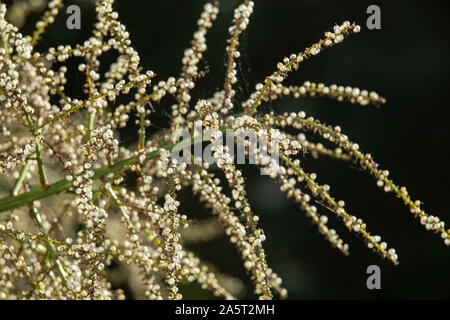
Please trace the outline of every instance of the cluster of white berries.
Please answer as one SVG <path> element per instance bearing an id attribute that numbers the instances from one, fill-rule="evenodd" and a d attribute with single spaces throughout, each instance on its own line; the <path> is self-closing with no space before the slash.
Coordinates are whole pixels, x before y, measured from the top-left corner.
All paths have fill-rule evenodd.
<path id="1" fill-rule="evenodd" d="M 82 287 L 81 288 L 82 273 L 78 265 L 69 265 L 68 271 L 70 275 L 67 279 L 67 285 L 70 290 L 75 290 L 73 291 L 77 292 L 81 291 Z"/>
<path id="2" fill-rule="evenodd" d="M 393 192 L 404 201 L 414 215 L 421 217 L 421 223 L 429 230 L 439 231 L 441 233 L 445 243 L 450 243 L 448 234 L 445 230 L 444 225 L 439 219 L 432 216 L 431 217 L 420 208 L 421 202 L 411 200 L 405 187 L 399 187 L 394 184 L 392 180 L 388 178 L 390 171 L 378 169 L 379 165 L 373 160 L 371 154 L 363 154 L 359 149 L 359 145 L 350 141 L 346 135 L 341 133 L 341 128 L 337 126 L 333 128 L 323 124 L 311 117 L 307 118 L 303 112 L 297 113 L 285 114 L 278 116 L 265 115 L 264 121 L 271 125 L 278 125 L 282 127 L 289 125 L 293 126 L 294 128 L 316 132 L 329 141 L 336 144 L 349 155 L 352 159 L 356 159 L 360 166 L 371 173 L 377 180 L 377 185 L 384 188 L 384 192 Z M 356 228 L 359 230 L 358 225 Z"/>
<path id="3" fill-rule="evenodd" d="M 307 140 L 305 133 L 300 133 L 295 137 L 299 142 L 314 158 L 318 158 L 321 155 L 337 159 L 345 160 L 346 161 L 351 160 L 350 156 L 346 153 L 343 152 L 342 148 L 337 147 L 333 150 L 327 148 L 320 142 L 316 143 L 310 142 L 312 141 Z"/>
<path id="4" fill-rule="evenodd" d="M 16 146 L 11 154 L 5 153 L 0 154 L 1 155 L 0 162 L 0 171 L 3 173 L 14 168 L 18 165 L 25 163 L 28 157 L 34 153 L 36 145 L 34 141 L 29 142 L 24 144 L 20 146 Z"/>
<path id="5" fill-rule="evenodd" d="M 192 44 L 191 42 L 191 47 L 185 50 L 183 59 L 182 60 L 183 68 L 183 72 L 182 76 L 185 78 L 192 78 L 198 75 L 199 71 L 197 65 L 201 60 L 203 56 L 203 52 L 205 52 L 207 48 L 206 41 L 206 35 L 209 29 L 211 28 L 214 21 L 217 17 L 218 11 L 219 11 L 218 7 L 210 3 L 206 3 L 204 6 L 204 10 L 201 15 L 197 22 L 199 28 L 194 34 Z"/>
<path id="6" fill-rule="evenodd" d="M 318 228 L 320 233 L 324 235 L 325 239 L 329 241 L 333 247 L 337 248 L 347 256 L 349 253 L 349 247 L 339 236 L 335 230 L 327 226 L 328 218 L 326 215 L 320 215 L 316 206 L 315 206 L 310 203 L 311 199 L 310 195 L 306 194 L 298 187 L 296 185 L 298 179 L 292 178 L 293 172 L 292 168 L 287 169 L 283 166 L 281 166 L 276 172 L 276 179 L 280 186 L 280 190 L 286 193 L 288 198 L 293 198 L 294 200 L 313 222 Z M 299 167 L 300 161 L 297 159 L 293 161 L 293 165 Z"/>
<path id="7" fill-rule="evenodd" d="M 218 115 L 206 101 L 201 101 L 197 104 L 196 109 L 199 114 L 203 114 L 203 122 L 208 130 L 212 130 L 211 141 L 213 145 L 213 156 L 216 160 L 217 165 L 223 172 L 231 189 L 232 197 L 234 201 L 234 206 L 241 214 L 246 221 L 246 225 L 248 237 L 247 243 L 249 247 L 245 252 L 249 251 L 249 256 L 252 252 L 255 257 L 251 260 L 247 260 L 244 265 L 254 273 L 255 282 L 256 286 L 255 293 L 259 294 L 261 298 L 268 299 L 272 298 L 270 278 L 270 272 L 268 268 L 262 243 L 266 238 L 262 230 L 257 228 L 257 224 L 259 217 L 252 212 L 246 194 L 243 176 L 241 171 L 236 168 L 232 161 L 232 156 L 229 152 L 228 147 L 223 145 L 222 137 L 222 133 L 219 129 Z M 245 116 L 242 118 L 236 118 L 233 122 L 233 128 L 238 130 L 236 136 L 239 136 L 239 130 L 246 128 L 252 128 L 252 124 L 255 124 L 255 119 Z M 282 144 L 285 148 L 285 152 L 292 152 L 289 150 L 295 150 L 295 144 L 291 145 L 289 140 L 286 145 L 285 136 L 275 131 L 271 133 L 273 142 Z M 245 133 L 245 129 L 242 133 Z"/>
<path id="8" fill-rule="evenodd" d="M 234 129 L 233 145 L 244 150 L 244 156 L 264 170 L 313 222 L 325 239 L 344 254 L 348 254 L 348 246 L 328 224 L 328 216 L 320 212 L 313 201 L 321 203 L 340 218 L 348 229 L 361 236 L 370 248 L 397 264 L 399 256 L 380 236 L 370 234 L 364 221 L 346 212 L 344 201 L 333 199 L 328 184 L 319 184 L 317 174 L 306 172 L 295 156 L 304 151 L 354 162 L 373 176 L 378 186 L 400 198 L 426 229 L 440 234 L 446 245 L 450 245 L 450 231 L 440 219 L 425 212 L 420 201 L 412 201 L 406 188 L 397 186 L 372 158 L 344 134 L 339 126 L 331 127 L 301 112 L 255 115 L 262 102 L 289 96 L 296 98 L 321 96 L 362 105 L 385 103 L 385 99 L 376 93 L 354 87 L 322 84 L 308 81 L 299 86 L 287 86 L 282 83 L 304 60 L 319 54 L 325 48 L 341 42 L 351 33 L 360 31 L 360 27 L 347 21 L 325 33 L 325 38 L 301 52 L 284 57 L 273 73 L 255 86 L 255 91 L 243 103 L 244 113 L 236 109 L 237 62 L 241 35 L 247 29 L 255 3 L 246 0 L 235 10 L 226 48 L 227 60 L 223 87 L 210 97 L 202 97 L 194 102 L 192 91 L 207 71 L 199 69 L 207 47 L 206 36 L 218 14 L 218 4 L 207 3 L 197 22 L 198 27 L 188 48 L 183 53 L 181 74 L 152 82 L 156 76 L 153 71 L 142 71 L 141 58 L 131 42 L 130 34 L 114 9 L 114 0 L 98 0 L 95 4 L 97 19 L 91 34 L 81 45 L 58 45 L 40 53 L 36 46 L 64 3 L 60 0 L 51 0 L 34 33 L 25 37 L 6 18 L 6 6 L 0 3 L 0 122 L 0 172 L 6 184 L 13 186 L 11 194 L 0 199 L 0 212 L 10 212 L 0 220 L 0 299 L 44 298 L 91 299 L 125 299 L 124 290 L 114 290 L 107 276 L 112 263 L 117 262 L 127 275 L 127 283 L 138 297 L 181 299 L 180 280 L 197 281 L 201 287 L 227 299 L 237 298 L 239 293 L 230 283 L 239 281 L 217 271 L 184 247 L 187 241 L 208 241 L 224 232 L 241 256 L 242 263 L 253 283 L 255 293 L 261 300 L 288 296 L 280 277 L 269 267 L 264 246 L 267 237 L 259 226 L 260 216 L 253 211 L 246 192 L 244 173 L 234 165 L 234 150 L 223 143 L 224 131 Z M 174 136 L 181 130 L 190 132 L 195 140 L 211 140 L 210 150 L 217 166 L 195 160 L 191 165 L 173 158 Z M 178 191 L 189 186 L 218 219 L 197 221 L 188 220 L 189 213 L 183 213 Z M 67 62 L 72 58 L 79 60 L 78 71 L 86 82 L 81 86 L 86 98 L 76 99 L 67 95 Z M 126 127 L 132 118 L 138 126 L 136 147 L 125 139 L 121 145 L 116 137 L 120 128 Z M 168 117 L 169 128 L 160 130 L 149 139 L 150 114 L 160 111 Z M 334 150 L 306 139 L 305 132 L 309 132 L 336 145 Z M 105 69 L 100 56 L 112 51 L 119 53 L 117 59 Z M 172 96 L 175 102 L 168 110 L 155 108 L 166 96 Z M 253 145 L 249 135 L 260 141 L 259 146 Z M 220 170 L 218 176 L 211 168 Z M 53 182 L 58 176 L 66 178 Z"/>
<path id="9" fill-rule="evenodd" d="M 236 299 L 234 295 L 228 289 L 221 285 L 215 273 L 210 271 L 208 267 L 201 263 L 200 259 L 196 257 L 193 253 L 189 252 L 183 252 L 182 263 L 184 267 L 181 272 L 187 279 L 187 280 L 191 282 L 197 279 L 199 283 L 203 289 L 209 289 L 215 296 L 219 297 L 223 297 L 228 300 L 232 300 Z M 222 277 L 225 275 L 221 275 Z"/>
<path id="10" fill-rule="evenodd" d="M 288 167 L 287 173 L 290 175 L 296 176 L 299 182 L 305 182 L 307 187 L 313 196 L 322 200 L 328 205 L 337 216 L 341 218 L 349 230 L 353 231 L 361 235 L 366 241 L 370 249 L 371 248 L 376 248 L 383 256 L 387 256 L 386 250 L 376 245 L 366 228 L 366 224 L 362 220 L 348 214 L 344 208 L 345 204 L 343 200 L 337 201 L 329 194 L 330 187 L 327 185 L 320 185 L 316 182 L 317 176 L 315 173 L 306 173 L 302 168 L 299 161 L 294 160 L 294 161 L 282 156 L 282 160 Z M 396 263 L 397 259 L 390 256 L 392 262 Z M 342 244 L 337 246 L 339 249 L 343 248 Z M 324 219 L 322 222 L 326 222 Z"/>
<path id="11" fill-rule="evenodd" d="M 255 230 L 256 232 L 249 233 L 246 228 L 240 221 L 239 217 L 235 216 L 230 207 L 231 199 L 224 194 L 221 187 L 219 186 L 220 180 L 215 178 L 204 169 L 199 169 L 195 172 L 191 172 L 185 177 L 193 182 L 193 191 L 200 194 L 202 201 L 206 202 L 219 217 L 226 227 L 225 232 L 230 237 L 230 241 L 236 245 L 242 256 L 244 262 L 244 266 L 251 272 L 255 283 L 256 292 L 267 299 L 267 284 L 265 277 L 270 280 L 270 286 L 278 290 L 281 295 L 285 295 L 284 289 L 280 287 L 275 283 L 281 283 L 281 280 L 266 266 L 264 252 L 256 250 L 255 246 L 259 247 L 261 243 L 265 240 L 265 236 L 261 231 Z M 235 205 L 238 203 L 240 196 L 238 190 L 234 191 Z M 239 209 L 245 208 L 240 201 Z M 258 221 L 257 217 L 254 222 Z M 230 179 L 234 179 L 231 175 Z M 237 178 L 242 180 L 242 177 Z"/>

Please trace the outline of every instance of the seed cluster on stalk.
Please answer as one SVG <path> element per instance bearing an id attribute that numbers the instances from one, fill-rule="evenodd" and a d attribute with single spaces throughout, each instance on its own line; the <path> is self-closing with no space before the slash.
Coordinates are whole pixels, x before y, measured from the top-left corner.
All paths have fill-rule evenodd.
<path id="1" fill-rule="evenodd" d="M 126 299 L 131 291 L 135 297 L 153 299 L 183 299 L 183 284 L 194 282 L 217 297 L 234 300 L 243 294 L 243 281 L 206 261 L 189 249 L 190 242 L 204 243 L 225 235 L 237 250 L 252 285 L 252 294 L 261 299 L 286 298 L 288 293 L 279 275 L 271 267 L 273 260 L 264 247 L 267 237 L 259 222 L 265 218 L 255 210 L 248 197 L 244 171 L 236 165 L 234 147 L 278 184 L 281 191 L 294 201 L 328 242 L 344 254 L 349 255 L 349 246 L 328 222 L 330 214 L 335 215 L 344 226 L 363 240 L 368 248 L 395 264 L 400 260 L 397 253 L 381 236 L 372 232 L 363 220 L 347 210 L 344 200 L 335 198 L 330 186 L 322 182 L 317 173 L 306 171 L 302 163 L 323 156 L 355 163 L 372 176 L 377 186 L 399 198 L 426 229 L 439 234 L 446 245 L 450 247 L 450 231 L 438 217 L 425 212 L 421 201 L 413 199 L 406 188 L 395 184 L 389 173 L 345 134 L 339 126 L 331 126 L 306 115 L 303 111 L 290 113 L 260 112 L 262 104 L 286 97 L 297 99 L 321 97 L 354 104 L 382 106 L 387 100 L 376 92 L 348 86 L 310 82 L 288 86 L 285 81 L 289 74 L 329 47 L 342 43 L 346 37 L 361 30 L 357 24 L 346 21 L 324 33 L 324 38 L 303 50 L 284 57 L 244 101 L 237 101 L 237 62 L 240 57 L 240 38 L 249 25 L 256 4 L 247 0 L 235 8 L 226 45 L 226 60 L 223 87 L 210 95 L 195 99 L 194 88 L 206 72 L 202 64 L 208 45 L 207 36 L 219 13 L 219 2 L 205 4 L 189 47 L 184 50 L 179 74 L 162 79 L 152 70 L 145 70 L 126 26 L 121 22 L 113 0 L 95 1 L 96 22 L 87 40 L 77 45 L 59 45 L 39 52 L 36 45 L 64 6 L 62 0 L 51 0 L 32 35 L 23 35 L 13 23 L 24 24 L 18 13 L 25 15 L 41 7 L 29 0 L 16 2 L 9 8 L 0 3 L 0 171 L 2 184 L 12 189 L 0 197 L 0 299 Z M 213 163 L 205 162 L 195 154 L 179 160 L 171 151 L 177 147 L 176 133 L 184 130 L 201 142 L 208 142 Z M 212 214 L 211 218 L 198 221 L 183 206 L 180 190 L 189 188 Z M 83 98 L 72 98 L 67 93 L 69 67 L 71 58 L 81 61 L 75 70 L 82 79 Z M 136 143 L 125 144 L 120 138 L 119 129 L 137 124 Z M 159 112 L 166 116 L 168 126 L 150 134 L 152 115 Z M 101 57 L 110 52 L 118 53 L 116 60 L 104 69 Z M 234 130 L 233 150 L 224 142 L 227 129 Z M 245 137 L 254 132 L 260 144 L 255 146 Z M 118 289 L 113 277 L 119 278 L 130 290 Z M 169 96 L 173 104 L 167 108 L 163 103 Z"/>

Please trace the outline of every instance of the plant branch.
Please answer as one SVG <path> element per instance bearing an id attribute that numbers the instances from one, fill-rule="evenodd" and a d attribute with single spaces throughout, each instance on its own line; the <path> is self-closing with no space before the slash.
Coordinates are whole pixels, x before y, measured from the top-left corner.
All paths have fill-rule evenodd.
<path id="1" fill-rule="evenodd" d="M 34 188 L 28 192 L 18 195 L 5 197 L 0 199 L 0 212 L 11 210 L 24 206 L 32 202 L 67 190 L 72 186 L 71 182 L 65 179 L 63 179 L 47 186 L 46 187 L 42 186 Z M 96 180 L 109 174 L 117 172 L 121 170 L 125 167 L 138 160 L 138 156 L 134 156 L 129 158 L 121 160 L 111 166 L 107 165 L 104 166 L 95 170 L 92 179 Z M 208 141 L 210 138 L 209 134 L 204 134 L 203 136 L 192 139 L 185 139 L 178 143 L 174 144 L 168 144 L 160 147 L 169 150 L 173 152 L 179 151 L 202 141 Z M 159 157 L 159 147 L 158 150 L 146 153 L 145 161 Z M 225 131 L 228 127 L 223 127 L 220 131 Z"/>

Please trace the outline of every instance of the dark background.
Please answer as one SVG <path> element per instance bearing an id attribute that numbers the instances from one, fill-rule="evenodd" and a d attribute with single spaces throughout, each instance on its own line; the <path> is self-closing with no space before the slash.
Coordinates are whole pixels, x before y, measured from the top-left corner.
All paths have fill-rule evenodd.
<path id="1" fill-rule="evenodd" d="M 397 184 L 406 186 L 413 198 L 425 202 L 424 209 L 450 223 L 448 187 L 449 178 L 447 151 L 449 146 L 448 107 L 449 38 L 448 33 L 449 10 L 442 1 L 367 1 L 269 0 L 257 1 L 250 25 L 241 42 L 242 58 L 238 64 L 240 83 L 237 97 L 242 101 L 252 92 L 255 84 L 274 71 L 277 62 L 291 53 L 296 53 L 323 37 L 323 32 L 331 29 L 334 24 L 349 20 L 361 24 L 362 32 L 308 60 L 299 71 L 290 74 L 285 84 L 300 84 L 307 80 L 329 84 L 348 85 L 376 91 L 387 98 L 387 104 L 378 109 L 318 98 L 297 101 L 286 99 L 262 109 L 303 110 L 328 124 L 341 126 L 344 132 L 366 152 L 370 152 L 383 168 L 388 169 Z M 398 251 L 400 265 L 395 267 L 367 249 L 360 239 L 351 234 L 333 217 L 330 222 L 350 245 L 351 256 L 345 257 L 327 243 L 293 202 L 285 198 L 275 183 L 259 174 L 259 169 L 248 167 L 245 171 L 250 201 L 267 235 L 266 248 L 269 264 L 282 277 L 292 299 L 374 298 L 429 299 L 450 298 L 450 248 L 446 248 L 439 236 L 426 231 L 399 200 L 376 187 L 374 179 L 354 166 L 330 159 L 315 160 L 307 154 L 303 162 L 305 169 L 318 173 L 318 182 L 331 184 L 331 194 L 346 202 L 348 211 L 364 219 L 373 233 L 378 234 Z M 143 66 L 156 72 L 162 79 L 179 74 L 181 58 L 192 37 L 204 1 L 154 0 L 141 1 L 119 0 L 116 4 L 122 22 L 128 27 L 134 47 L 140 52 Z M 223 84 L 225 56 L 225 41 L 233 10 L 241 1 L 222 1 L 221 11 L 214 27 L 208 34 L 209 49 L 206 55 L 209 72 L 196 89 L 194 101 L 199 97 L 208 97 Z M 88 38 L 95 16 L 89 1 L 63 1 L 78 4 L 82 7 L 82 31 L 70 31 L 65 28 L 65 12 L 61 13 L 40 44 L 42 50 L 51 45 L 81 42 Z M 239 256 L 224 236 L 206 245 L 191 246 L 205 260 L 215 263 L 221 270 L 248 281 Z M 181 197 L 184 211 L 192 217 L 202 218 L 209 215 L 187 191 Z M 366 285 L 366 267 L 373 264 L 381 266 L 381 290 L 367 290 Z M 381 6 L 381 30 L 368 30 L 365 25 L 367 17 L 366 9 L 371 3 Z M 211 298 L 208 294 L 194 286 L 185 288 L 185 298 Z M 130 127 L 120 133 L 123 144 L 135 141 L 136 127 Z M 75 72 L 69 86 L 73 95 L 83 95 Z M 33 13 L 23 30 L 30 30 L 39 15 Z M 168 109 L 172 101 L 166 101 L 157 109 L 163 114 L 162 108 Z M 154 119 L 155 123 L 165 123 L 162 115 Z M 106 56 L 104 62 L 112 61 L 113 56 Z M 252 292 L 247 292 L 244 297 L 253 298 Z"/>

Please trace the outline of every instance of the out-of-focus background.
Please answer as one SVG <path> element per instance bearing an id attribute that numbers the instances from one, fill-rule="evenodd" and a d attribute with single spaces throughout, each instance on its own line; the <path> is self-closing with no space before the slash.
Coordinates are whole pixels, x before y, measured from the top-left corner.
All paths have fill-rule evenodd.
<path id="1" fill-rule="evenodd" d="M 450 211 L 448 156 L 450 129 L 448 123 L 448 85 L 450 41 L 447 34 L 450 11 L 444 1 L 370 1 L 277 0 L 256 2 L 250 25 L 242 38 L 240 50 L 238 99 L 246 99 L 256 83 L 260 82 L 276 68 L 276 63 L 289 54 L 298 52 L 320 39 L 334 24 L 349 20 L 361 24 L 362 32 L 306 61 L 298 71 L 289 75 L 286 84 L 300 85 L 306 80 L 330 84 L 347 85 L 376 91 L 387 98 L 388 103 L 380 108 L 339 103 L 325 98 L 295 100 L 285 99 L 261 110 L 272 108 L 278 111 L 301 110 L 331 125 L 340 125 L 345 133 L 366 152 L 370 152 L 381 167 L 389 170 L 394 181 L 407 187 L 413 198 L 422 200 L 426 211 L 450 223 Z M 366 248 L 362 241 L 348 232 L 340 222 L 333 218 L 331 223 L 350 245 L 351 256 L 345 257 L 327 243 L 293 202 L 286 199 L 272 180 L 259 174 L 259 169 L 249 166 L 245 171 L 251 205 L 259 216 L 267 238 L 265 245 L 269 264 L 283 279 L 291 299 L 334 299 L 356 298 L 383 299 L 450 298 L 450 248 L 446 248 L 439 236 L 426 231 L 399 200 L 376 187 L 374 179 L 353 165 L 330 159 L 315 160 L 308 153 L 303 160 L 304 168 L 317 173 L 319 182 L 328 183 L 334 196 L 345 201 L 349 212 L 364 219 L 373 233 L 378 234 L 398 251 L 400 266 L 394 266 Z M 129 29 L 133 45 L 140 53 L 143 66 L 156 72 L 160 79 L 178 75 L 184 49 L 188 46 L 205 1 L 153 0 L 117 0 L 116 5 L 121 20 Z M 229 0 L 221 2 L 221 11 L 214 27 L 208 34 L 209 47 L 206 57 L 208 73 L 199 83 L 193 101 L 200 97 L 207 97 L 222 86 L 225 68 L 225 42 L 234 9 L 241 1 Z M 95 17 L 92 1 L 63 1 L 67 4 L 78 4 L 82 10 L 82 30 L 69 31 L 65 26 L 65 10 L 60 14 L 39 45 L 40 50 L 62 43 L 73 44 L 82 42 L 89 37 Z M 189 246 L 203 258 L 219 266 L 220 270 L 250 283 L 237 253 L 224 235 L 211 242 Z M 182 193 L 182 210 L 191 217 L 202 219 L 210 215 L 188 191 Z M 381 30 L 366 29 L 366 7 L 375 3 L 381 7 Z M 366 286 L 366 268 L 373 263 L 381 267 L 381 290 L 368 290 Z M 184 297 L 193 299 L 212 298 L 209 294 L 193 285 L 184 289 Z M 123 144 L 135 142 L 136 128 L 131 126 L 119 133 Z M 22 29 L 26 34 L 31 31 L 40 14 L 38 10 L 30 13 Z M 69 84 L 73 96 L 83 96 L 75 71 Z M 164 117 L 155 116 L 154 122 L 163 125 Z M 163 102 L 159 109 L 170 109 L 170 102 Z M 244 298 L 255 298 L 251 291 L 242 293 Z M 114 56 L 105 56 L 103 62 L 113 61 Z M 324 213 L 328 210 L 318 205 Z"/>

